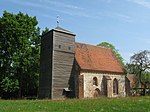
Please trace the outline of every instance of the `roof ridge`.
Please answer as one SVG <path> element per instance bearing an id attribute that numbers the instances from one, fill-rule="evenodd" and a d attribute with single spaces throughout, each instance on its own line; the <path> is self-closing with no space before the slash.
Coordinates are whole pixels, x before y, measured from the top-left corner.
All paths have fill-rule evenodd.
<path id="1" fill-rule="evenodd" d="M 94 45 L 89 44 L 80 42 L 74 42 L 78 44 L 83 44 L 95 47 L 100 48 L 108 49 L 112 50 L 112 49 L 107 47 Z"/>

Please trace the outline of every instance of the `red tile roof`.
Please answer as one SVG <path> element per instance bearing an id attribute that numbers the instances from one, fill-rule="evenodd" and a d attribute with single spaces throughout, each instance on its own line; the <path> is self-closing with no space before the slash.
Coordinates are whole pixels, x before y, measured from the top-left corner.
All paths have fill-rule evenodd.
<path id="1" fill-rule="evenodd" d="M 82 70 L 86 70 L 99 71 L 105 72 L 118 73 L 124 73 L 124 70 L 122 66 L 118 61 L 114 55 L 111 49 L 110 48 L 106 48 L 97 46 L 90 45 L 82 43 L 75 43 L 75 54 L 76 60 Z"/>

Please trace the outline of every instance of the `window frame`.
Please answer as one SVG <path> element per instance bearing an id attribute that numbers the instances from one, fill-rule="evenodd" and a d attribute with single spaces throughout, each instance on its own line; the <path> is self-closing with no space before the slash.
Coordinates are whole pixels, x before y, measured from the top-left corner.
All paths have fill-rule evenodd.
<path id="1" fill-rule="evenodd" d="M 93 77 L 93 85 L 98 86 L 98 81 L 97 77 Z"/>
<path id="2" fill-rule="evenodd" d="M 118 80 L 115 78 L 113 81 L 113 93 L 114 95 L 118 95 Z"/>

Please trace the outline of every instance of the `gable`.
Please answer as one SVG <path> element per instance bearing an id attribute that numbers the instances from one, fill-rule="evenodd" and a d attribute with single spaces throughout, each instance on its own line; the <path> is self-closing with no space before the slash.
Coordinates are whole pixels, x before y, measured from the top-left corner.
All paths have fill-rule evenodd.
<path id="1" fill-rule="evenodd" d="M 76 60 L 79 65 L 81 69 L 81 70 L 85 70 L 100 71 L 104 72 L 119 73 L 124 73 L 124 70 L 122 66 L 114 55 L 111 49 L 110 48 L 106 48 L 97 46 L 90 45 L 82 43 L 75 43 L 75 56 Z"/>

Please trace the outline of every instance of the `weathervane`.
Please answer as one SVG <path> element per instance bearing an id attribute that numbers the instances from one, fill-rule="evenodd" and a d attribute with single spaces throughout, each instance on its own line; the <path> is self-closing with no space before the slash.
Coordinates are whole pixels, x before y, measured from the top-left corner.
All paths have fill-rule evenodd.
<path id="1" fill-rule="evenodd" d="M 59 15 L 57 15 L 57 27 L 59 27 Z"/>

